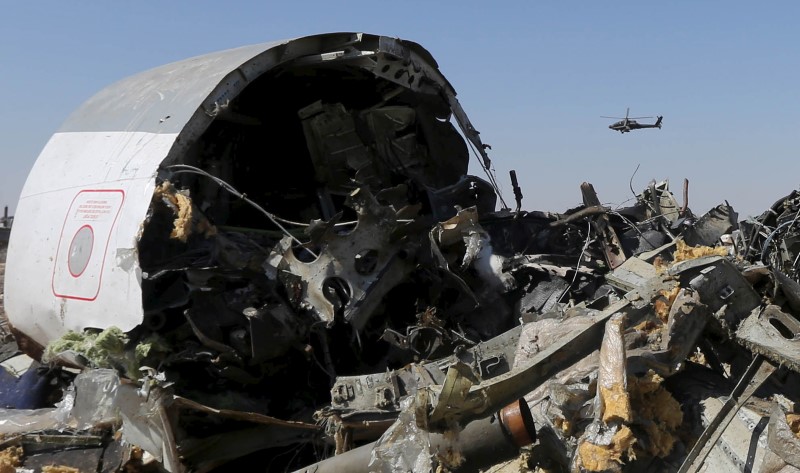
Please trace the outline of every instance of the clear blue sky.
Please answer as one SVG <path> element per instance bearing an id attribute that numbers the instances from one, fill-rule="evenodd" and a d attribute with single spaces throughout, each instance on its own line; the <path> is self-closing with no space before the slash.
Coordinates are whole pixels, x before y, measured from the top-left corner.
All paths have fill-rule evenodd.
<path id="1" fill-rule="evenodd" d="M 513 200 L 507 170 L 516 168 L 525 196 L 524 209 L 562 211 L 580 202 L 579 183 L 592 181 L 603 203 L 619 204 L 631 197 L 628 182 L 637 165 L 641 166 L 632 183 L 638 192 L 652 179 L 669 179 L 678 195 L 684 178 L 690 179 L 690 207 L 698 214 L 727 199 L 743 216 L 756 215 L 800 184 L 798 146 L 800 139 L 800 2 L 679 1 L 671 2 L 418 1 L 386 2 L 306 1 L 218 2 L 202 1 L 68 2 L 67 1 L 3 1 L 0 17 L 0 88 L 6 97 L 0 115 L 0 205 L 15 206 L 26 175 L 47 140 L 73 110 L 105 85 L 140 71 L 195 55 L 244 45 L 323 32 L 360 31 L 415 40 L 433 53 L 484 141 L 492 145 L 491 155 L 507 201 Z M 620 134 L 609 130 L 601 115 L 624 115 L 627 106 L 633 115 L 664 115 L 663 129 Z"/>

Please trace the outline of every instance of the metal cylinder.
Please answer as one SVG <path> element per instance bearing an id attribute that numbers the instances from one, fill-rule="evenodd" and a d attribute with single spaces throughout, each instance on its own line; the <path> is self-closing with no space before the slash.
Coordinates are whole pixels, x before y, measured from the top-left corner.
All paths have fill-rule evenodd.
<path id="1" fill-rule="evenodd" d="M 500 421 L 510 435 L 512 440 L 517 447 L 521 447 L 532 444 L 536 438 L 536 431 L 531 413 L 526 401 L 524 399 L 520 399 L 510 404 L 501 410 L 499 414 Z"/>
<path id="2" fill-rule="evenodd" d="M 523 398 L 502 409 L 498 414 L 471 422 L 458 435 L 456 445 L 466 461 L 456 471 L 461 472 L 473 472 L 511 458 L 519 454 L 519 447 L 533 443 L 537 437 L 530 410 Z M 371 457 L 371 453 L 377 442 L 373 442 L 298 470 L 294 473 L 348 473 L 367 472 Z M 448 445 L 442 434 L 430 433 L 431 451 L 436 452 Z"/>

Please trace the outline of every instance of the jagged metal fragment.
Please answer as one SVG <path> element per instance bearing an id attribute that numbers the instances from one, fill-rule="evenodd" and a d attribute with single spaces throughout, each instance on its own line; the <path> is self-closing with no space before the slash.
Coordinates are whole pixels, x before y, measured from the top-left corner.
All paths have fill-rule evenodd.
<path id="1" fill-rule="evenodd" d="M 704 245 L 705 246 L 715 246 L 722 235 L 730 233 L 738 228 L 737 220 L 738 215 L 729 204 L 720 204 L 710 210 L 697 220 L 695 224 L 688 228 L 684 233 L 684 239 L 686 243 L 692 246 Z"/>
<path id="2" fill-rule="evenodd" d="M 782 460 L 796 468 L 800 468 L 800 439 L 790 428 L 787 422 L 786 413 L 777 403 L 773 403 L 770 413 L 768 432 L 768 447 L 779 456 Z"/>
<path id="3" fill-rule="evenodd" d="M 685 360 L 696 347 L 698 339 L 706 326 L 708 319 L 708 311 L 706 305 L 701 302 L 699 293 L 691 288 L 681 288 L 677 294 L 668 312 L 666 325 L 661 329 L 660 339 L 660 346 L 651 346 L 633 349 L 628 352 L 628 368 L 629 372 L 638 376 L 644 375 L 651 370 L 660 375 L 665 377 L 673 375 L 685 367 Z"/>
<path id="4" fill-rule="evenodd" d="M 678 473 L 693 473 L 699 471 L 705 460 L 732 420 L 744 404 L 755 392 L 775 371 L 775 367 L 768 362 L 760 355 L 756 355 L 750 365 L 733 390 L 728 398 L 708 425 L 682 463 Z"/>
<path id="5" fill-rule="evenodd" d="M 338 376 L 331 391 L 332 402 L 330 408 L 324 411 L 323 415 L 335 415 L 348 422 L 365 421 L 383 421 L 396 418 L 400 408 L 399 401 L 402 397 L 429 386 L 444 385 L 449 366 L 460 365 L 469 367 L 470 377 L 485 380 L 508 372 L 515 357 L 515 353 L 522 327 L 518 326 L 500 335 L 461 352 L 440 360 L 424 363 L 415 363 L 394 371 L 356 376 Z"/>
<path id="6" fill-rule="evenodd" d="M 596 231 L 599 235 L 605 258 L 609 268 L 614 269 L 620 266 L 626 260 L 626 256 L 623 251 L 621 243 L 609 220 L 608 215 L 602 213 L 593 221 L 593 225 Z M 585 182 L 581 184 L 581 191 L 583 195 L 584 206 L 591 207 L 601 206 L 601 203 L 591 183 Z"/>
<path id="7" fill-rule="evenodd" d="M 346 376 L 338 377 L 331 391 L 332 395 L 332 407 L 350 412 L 358 412 L 362 414 L 372 413 L 377 414 L 384 413 L 388 411 L 398 411 L 401 393 L 396 372 L 386 372 L 360 376 Z"/>
<path id="8" fill-rule="evenodd" d="M 800 372 L 800 341 L 798 337 L 800 333 L 800 322 L 793 316 L 784 312 L 777 305 L 769 305 L 762 310 L 757 308 L 749 317 L 744 320 L 736 332 L 737 339 L 754 352 L 761 354 L 778 364 L 784 365 L 795 371 Z"/>
<path id="9" fill-rule="evenodd" d="M 464 425 L 506 405 L 524 396 L 541 385 L 558 372 L 594 351 L 600 344 L 606 322 L 613 316 L 621 312 L 634 313 L 649 310 L 651 300 L 661 291 L 670 287 L 673 283 L 669 277 L 658 277 L 654 278 L 637 290 L 627 293 L 623 299 L 610 305 L 604 310 L 589 317 L 588 323 L 533 353 L 524 363 L 514 364 L 514 368 L 508 372 L 476 384 L 472 379 L 469 389 L 465 387 L 468 383 L 460 385 L 463 389 L 446 393 L 447 415 L 439 419 L 450 425 L 457 423 Z M 435 407 L 443 388 L 428 388 L 431 392 L 432 405 Z M 440 427 L 435 422 L 431 419 L 432 428 Z"/>
<path id="10" fill-rule="evenodd" d="M 733 264 L 725 258 L 720 256 L 706 256 L 677 263 L 669 269 L 669 274 L 678 277 L 682 287 L 690 287 L 696 290 L 700 295 L 701 300 L 725 329 L 732 333 L 743 319 L 749 315 L 752 310 L 761 304 L 761 297 Z"/>
<path id="11" fill-rule="evenodd" d="M 640 286 L 648 280 L 656 276 L 657 272 L 654 266 L 637 257 L 627 258 L 625 262 L 606 275 L 607 282 L 616 287 L 628 291 Z"/>
<path id="12" fill-rule="evenodd" d="M 424 412 L 415 405 L 416 396 L 409 396 L 402 401 L 402 410 L 397 421 L 386 431 L 376 443 L 373 449 L 369 465 L 369 471 L 377 473 L 389 473 L 399 471 L 415 471 L 422 472 L 433 471 L 430 433 L 419 426 L 424 420 Z"/>
<path id="13" fill-rule="evenodd" d="M 777 285 L 786 298 L 789 306 L 796 313 L 800 313 L 800 283 L 792 279 L 781 271 L 774 269 L 772 269 L 771 273 Z"/>
<path id="14" fill-rule="evenodd" d="M 459 270 L 464 271 L 470 267 L 474 268 L 484 285 L 480 292 L 485 293 L 496 291 L 501 293 L 509 291 L 516 287 L 516 281 L 513 276 L 502 271 L 504 258 L 493 252 L 490 235 L 479 223 L 479 215 L 476 207 L 471 207 L 459 211 L 457 215 L 436 225 L 429 233 L 429 237 L 436 260 L 441 268 L 451 273 L 450 265 L 444 256 L 442 249 L 459 244 L 464 244 L 463 256 Z"/>
<path id="15" fill-rule="evenodd" d="M 754 400 L 754 404 L 744 404 L 721 435 L 719 439 L 709 453 L 701 470 L 707 472 L 749 471 L 763 473 L 779 473 L 767 468 L 767 458 L 770 453 L 768 446 L 768 428 L 769 418 L 759 405 L 758 401 Z M 702 411 L 702 421 L 706 423 L 712 421 L 725 405 L 725 397 L 712 396 L 699 401 Z M 791 473 L 784 469 L 781 473 Z"/>
<path id="16" fill-rule="evenodd" d="M 665 334 L 662 338 L 661 348 L 669 353 L 669 364 L 674 365 L 683 361 L 690 353 L 694 347 L 697 339 L 705 327 L 707 319 L 707 308 L 700 300 L 700 294 L 690 288 L 682 288 L 676 297 L 670 310 Z"/>
<path id="17" fill-rule="evenodd" d="M 393 239 L 393 234 L 399 225 L 392 209 L 380 205 L 368 190 L 361 188 L 350 193 L 348 204 L 359 214 L 355 228 L 345 234 L 335 227 L 335 219 L 314 229 L 317 233 L 314 240 L 319 246 L 319 253 L 313 261 L 307 262 L 299 260 L 292 248 L 292 240 L 286 236 L 278 245 L 281 258 L 277 262 L 278 269 L 300 278 L 290 291 L 296 305 L 313 311 L 319 319 L 331 326 L 338 312 L 343 315 L 344 320 L 352 324 L 358 329 L 362 328 L 385 293 L 401 280 L 412 268 L 403 260 L 402 246 Z M 274 265 L 276 259 L 270 258 Z"/>
<path id="18" fill-rule="evenodd" d="M 648 187 L 638 198 L 646 202 L 650 208 L 650 210 L 654 216 L 662 216 L 670 226 L 680 219 L 680 206 L 672 193 L 669 189 L 669 181 L 664 181 L 657 183 L 652 180 Z"/>

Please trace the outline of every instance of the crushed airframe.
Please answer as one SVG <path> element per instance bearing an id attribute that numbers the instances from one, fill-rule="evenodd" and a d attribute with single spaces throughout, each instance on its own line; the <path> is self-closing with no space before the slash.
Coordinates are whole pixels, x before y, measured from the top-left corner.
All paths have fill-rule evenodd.
<path id="1" fill-rule="evenodd" d="M 800 192 L 792 192 L 758 218 L 742 221 L 726 202 L 698 217 L 672 194 L 667 182 L 651 183 L 629 208 L 604 207 L 591 183 L 579 186 L 584 205 L 559 213 L 521 210 L 522 193 L 512 172 L 516 209 L 501 199 L 484 145 L 430 55 L 415 43 L 364 34 L 341 33 L 248 47 L 170 65 L 110 86 L 76 113 L 44 150 L 22 194 L 8 253 L 6 308 L 17 344 L 34 360 L 27 370 L 16 370 L 14 346 L 4 346 L 0 467 L 38 468 L 55 464 L 87 471 L 246 471 L 256 464 L 269 471 L 652 471 L 797 471 L 800 466 L 799 352 L 796 338 L 800 330 Z M 73 164 L 108 145 L 116 153 L 88 176 L 64 167 L 64 175 L 50 170 L 63 144 L 71 145 Z M 48 201 L 65 215 L 57 226 L 38 215 Z M 470 147 L 486 173 L 486 179 L 467 174 Z M 50 245 L 51 257 L 20 250 L 26 245 Z M 56 179 L 84 179 L 67 190 Z M 137 96 L 133 85 L 146 82 L 150 87 Z"/>

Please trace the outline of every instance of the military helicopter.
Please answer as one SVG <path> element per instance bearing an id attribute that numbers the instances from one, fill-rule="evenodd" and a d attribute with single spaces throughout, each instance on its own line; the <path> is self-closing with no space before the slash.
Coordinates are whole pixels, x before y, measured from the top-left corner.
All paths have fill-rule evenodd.
<path id="1" fill-rule="evenodd" d="M 634 119 L 652 118 L 654 117 L 629 117 L 629 107 L 626 110 L 626 117 L 623 118 L 619 117 L 610 117 L 604 116 L 601 118 L 612 118 L 621 120 L 609 125 L 610 129 L 624 133 L 635 129 L 652 128 L 661 128 L 661 125 L 663 116 L 657 116 L 657 121 L 653 124 L 640 124 Z"/>

